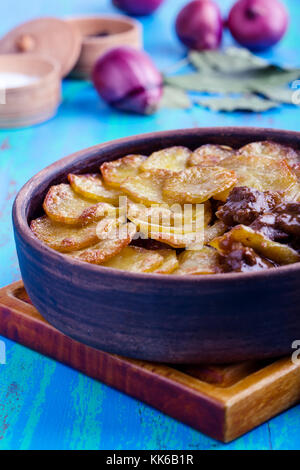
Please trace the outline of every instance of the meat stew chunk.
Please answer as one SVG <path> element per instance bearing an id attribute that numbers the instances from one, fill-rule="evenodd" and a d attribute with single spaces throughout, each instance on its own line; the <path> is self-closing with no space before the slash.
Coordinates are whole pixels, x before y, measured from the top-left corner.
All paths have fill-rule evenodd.
<path id="1" fill-rule="evenodd" d="M 261 215 L 266 212 L 272 211 L 272 210 L 281 200 L 278 193 L 273 193 L 268 191 L 264 192 L 251 188 L 244 186 L 246 187 L 235 187 L 231 192 L 225 204 L 217 211 L 216 216 L 228 226 L 231 227 L 238 224 L 250 225 Z"/>

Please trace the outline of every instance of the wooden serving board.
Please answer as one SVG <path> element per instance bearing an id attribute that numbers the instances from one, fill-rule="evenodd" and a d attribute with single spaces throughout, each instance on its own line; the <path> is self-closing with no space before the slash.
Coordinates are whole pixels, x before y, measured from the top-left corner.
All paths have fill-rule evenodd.
<path id="1" fill-rule="evenodd" d="M 220 441 L 228 442 L 238 437 L 279 413 L 300 402 L 300 365 L 292 364 L 290 357 L 270 362 L 249 362 L 231 365 L 217 366 L 171 366 L 128 359 L 93 349 L 66 337 L 45 321 L 32 305 L 21 281 L 0 289 L 0 334 L 61 362 L 142 401 Z"/>

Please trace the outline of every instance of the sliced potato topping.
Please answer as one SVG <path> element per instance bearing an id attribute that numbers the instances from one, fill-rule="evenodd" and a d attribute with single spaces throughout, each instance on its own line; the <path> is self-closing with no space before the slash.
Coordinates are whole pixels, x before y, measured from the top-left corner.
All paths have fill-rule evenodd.
<path id="1" fill-rule="evenodd" d="M 213 212 L 211 202 L 208 200 L 204 202 L 204 226 L 207 227 L 210 223 L 213 217 Z"/>
<path id="2" fill-rule="evenodd" d="M 165 170 L 165 172 L 171 175 L 174 173 L 179 172 L 187 168 L 187 162 L 191 154 L 191 151 L 185 147 L 178 146 L 164 149 L 153 153 L 145 160 L 141 166 L 141 171 L 161 170 Z"/>
<path id="3" fill-rule="evenodd" d="M 298 181 L 290 190 L 285 193 L 286 199 L 286 200 L 294 202 L 300 202 L 300 184 Z"/>
<path id="4" fill-rule="evenodd" d="M 246 186 L 263 191 L 283 192 L 284 193 L 288 192 L 297 183 L 297 178 L 288 165 L 285 160 L 277 160 L 271 157 L 265 156 L 257 156 L 238 154 L 223 160 L 221 164 L 225 168 L 236 172 L 238 179 L 236 185 L 241 186 Z"/>
<path id="5" fill-rule="evenodd" d="M 296 175 L 298 183 L 300 183 L 300 163 L 298 163 L 294 165 L 293 168 L 293 173 Z"/>
<path id="6" fill-rule="evenodd" d="M 236 176 L 234 171 L 227 170 L 221 167 L 192 167 L 180 173 L 166 179 L 162 189 L 163 197 L 167 200 L 183 204 L 186 203 L 201 203 L 207 200 L 213 196 L 232 187 L 236 181 Z"/>
<path id="7" fill-rule="evenodd" d="M 105 237 L 92 247 L 72 253 L 71 256 L 79 260 L 87 262 L 93 264 L 97 264 L 99 265 L 104 263 L 116 255 L 131 242 L 136 232 L 136 228 L 134 224 L 128 223 L 129 224 L 124 224 L 118 227 L 117 234 L 115 231 L 115 226 L 110 226 L 111 230 L 110 235 L 106 231 Z"/>
<path id="8" fill-rule="evenodd" d="M 292 170 L 295 175 L 297 179 L 297 183 L 288 191 L 285 193 L 286 199 L 291 201 L 300 202 L 300 163 L 298 163 L 293 165 Z"/>
<path id="9" fill-rule="evenodd" d="M 196 251 L 185 251 L 179 255 L 179 266 L 177 270 L 172 274 L 176 275 L 194 275 L 215 274 L 221 271 L 218 262 L 218 254 L 216 250 L 210 247 L 204 247 L 200 250 Z"/>
<path id="10" fill-rule="evenodd" d="M 83 227 L 77 227 L 56 223 L 46 216 L 43 216 L 31 222 L 31 229 L 37 238 L 53 249 L 62 252 L 70 252 L 82 249 L 93 245 L 99 240 L 96 232 L 97 222 Z"/>
<path id="11" fill-rule="evenodd" d="M 293 249 L 287 245 L 285 245 L 269 240 L 266 236 L 259 232 L 255 231 L 250 227 L 242 225 L 238 225 L 221 237 L 215 239 L 209 244 L 217 249 L 220 253 L 224 254 L 228 251 L 228 247 L 233 242 L 240 242 L 245 246 L 252 248 L 256 252 L 263 257 L 281 265 L 292 264 L 300 261 L 300 255 Z"/>
<path id="12" fill-rule="evenodd" d="M 104 180 L 107 185 L 112 187 L 119 188 L 124 181 L 129 177 L 135 176 L 139 173 L 140 165 L 148 158 L 142 155 L 129 155 L 114 161 L 108 162 L 103 163 L 100 168 Z"/>
<path id="13" fill-rule="evenodd" d="M 300 151 L 272 142 L 254 142 L 236 150 L 225 145 L 206 144 L 191 152 L 188 148 L 179 146 L 167 148 L 154 152 L 148 157 L 139 154 L 126 156 L 115 161 L 102 163 L 99 174 L 68 174 L 69 184 L 59 184 L 49 189 L 43 205 L 46 215 L 31 222 L 31 229 L 36 237 L 51 248 L 81 261 L 136 273 L 148 273 L 182 275 L 201 275 L 234 272 L 250 272 L 300 262 L 300 225 L 299 221 L 300 203 Z M 227 213 L 226 217 L 222 216 L 223 211 Z"/>
<path id="14" fill-rule="evenodd" d="M 46 213 L 53 221 L 70 225 L 82 225 L 99 220 L 107 215 L 113 215 L 116 213 L 116 209 L 112 205 L 105 203 L 94 204 L 91 202 L 84 199 L 76 194 L 68 184 L 59 184 L 61 185 L 52 186 L 48 192 L 44 202 L 43 207 Z"/>
<path id="15" fill-rule="evenodd" d="M 137 273 L 149 273 L 154 271 L 162 265 L 164 261 L 164 257 L 160 254 L 160 250 L 157 251 L 149 250 L 133 246 L 126 246 L 119 254 L 103 264 L 105 266 L 111 268 Z"/>
<path id="16" fill-rule="evenodd" d="M 204 205 L 194 206 L 190 204 L 190 210 L 174 212 L 166 207 L 155 207 L 147 208 L 144 206 L 131 203 L 128 209 L 128 218 L 136 225 L 143 236 L 169 245 L 175 248 L 184 248 L 198 242 L 203 246 L 205 224 Z"/>
<path id="17" fill-rule="evenodd" d="M 237 184 L 234 184 L 234 185 L 224 191 L 221 192 L 214 195 L 213 198 L 214 199 L 218 201 L 225 202 L 226 202 L 231 192 L 235 186 Z"/>
<path id="18" fill-rule="evenodd" d="M 154 272 L 158 274 L 170 274 L 178 268 L 179 264 L 176 253 L 176 251 L 171 249 L 162 249 L 157 251 L 157 253 L 161 255 L 163 257 L 163 261 L 161 265 Z"/>
<path id="19" fill-rule="evenodd" d="M 246 156 L 267 156 L 278 160 L 285 159 L 291 166 L 300 162 L 300 153 L 290 147 L 285 146 L 274 142 L 268 141 L 262 141 L 260 142 L 255 142 L 248 144 L 243 147 L 239 149 L 239 153 Z"/>
<path id="20" fill-rule="evenodd" d="M 208 145 L 203 145 L 194 151 L 191 155 L 188 161 L 188 166 L 218 166 L 223 159 L 228 157 L 234 154 L 236 152 L 232 148 L 227 146 L 222 145 L 218 145 L 206 144 Z"/>
<path id="21" fill-rule="evenodd" d="M 90 200 L 100 202 L 105 202 L 113 204 L 118 204 L 121 193 L 117 190 L 106 187 L 101 176 L 98 174 L 89 174 L 81 175 L 69 174 L 68 178 L 73 190 L 79 195 Z"/>
<path id="22" fill-rule="evenodd" d="M 227 226 L 221 221 L 216 221 L 213 225 L 205 227 L 204 234 L 204 244 L 208 244 L 217 237 L 219 237 L 223 235 L 226 231 L 227 230 Z"/>
<path id="23" fill-rule="evenodd" d="M 135 223 L 139 228 L 149 226 L 151 231 L 158 232 L 168 232 L 181 234 L 185 233 L 189 233 L 198 229 L 200 230 L 209 224 L 212 215 L 211 205 L 208 200 L 206 204 L 200 205 L 187 205 L 183 207 L 177 204 L 173 205 L 170 209 L 166 206 L 153 206 L 149 208 L 141 204 L 129 203 L 128 208 L 128 219 Z"/>
<path id="24" fill-rule="evenodd" d="M 150 172 L 144 172 L 139 175 L 127 178 L 123 184 L 122 182 L 121 188 L 125 194 L 129 195 L 132 200 L 136 202 L 144 204 L 147 206 L 154 204 L 165 204 L 162 193 L 162 188 L 163 184 L 166 179 L 166 175 L 163 171 L 159 171 L 154 174 Z"/>

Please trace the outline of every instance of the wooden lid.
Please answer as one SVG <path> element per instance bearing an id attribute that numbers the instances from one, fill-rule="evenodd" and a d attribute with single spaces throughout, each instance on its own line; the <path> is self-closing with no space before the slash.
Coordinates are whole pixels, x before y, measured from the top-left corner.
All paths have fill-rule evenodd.
<path id="1" fill-rule="evenodd" d="M 64 77 L 73 69 L 80 55 L 82 40 L 81 32 L 73 25 L 62 20 L 54 18 L 39 18 L 20 25 L 5 35 L 0 41 L 0 53 L 4 54 L 11 53 L 36 53 L 41 54 L 55 60 L 60 64 L 61 72 L 61 76 Z"/>

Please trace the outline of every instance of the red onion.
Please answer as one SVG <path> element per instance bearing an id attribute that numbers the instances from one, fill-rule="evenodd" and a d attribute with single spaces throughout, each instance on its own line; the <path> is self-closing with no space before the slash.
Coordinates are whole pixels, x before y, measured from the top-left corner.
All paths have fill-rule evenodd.
<path id="1" fill-rule="evenodd" d="M 113 106 L 126 111 L 130 111 L 142 114 L 150 114 L 156 111 L 162 96 L 162 77 L 150 58 L 146 53 L 127 46 L 112 49 L 99 58 L 94 68 L 92 78 L 95 86 L 100 96 L 107 102 Z"/>
<path id="2" fill-rule="evenodd" d="M 137 16 L 141 16 L 148 15 L 155 11 L 161 4 L 164 0 L 113 0 L 113 4 L 120 9 L 127 13 L 131 15 Z"/>
<path id="3" fill-rule="evenodd" d="M 239 0 L 231 9 L 228 20 L 228 26 L 233 36 L 237 42 L 251 50 L 258 51 L 269 47 L 277 43 L 283 36 L 287 29 L 289 19 L 288 14 L 284 6 L 277 0 Z"/>
<path id="4" fill-rule="evenodd" d="M 218 5 L 214 2 L 210 0 L 196 0 L 187 4 L 180 12 L 176 21 L 176 31 L 179 38 L 188 48 L 197 50 L 216 49 L 218 48 L 221 42 L 223 28 L 221 14 Z"/>

